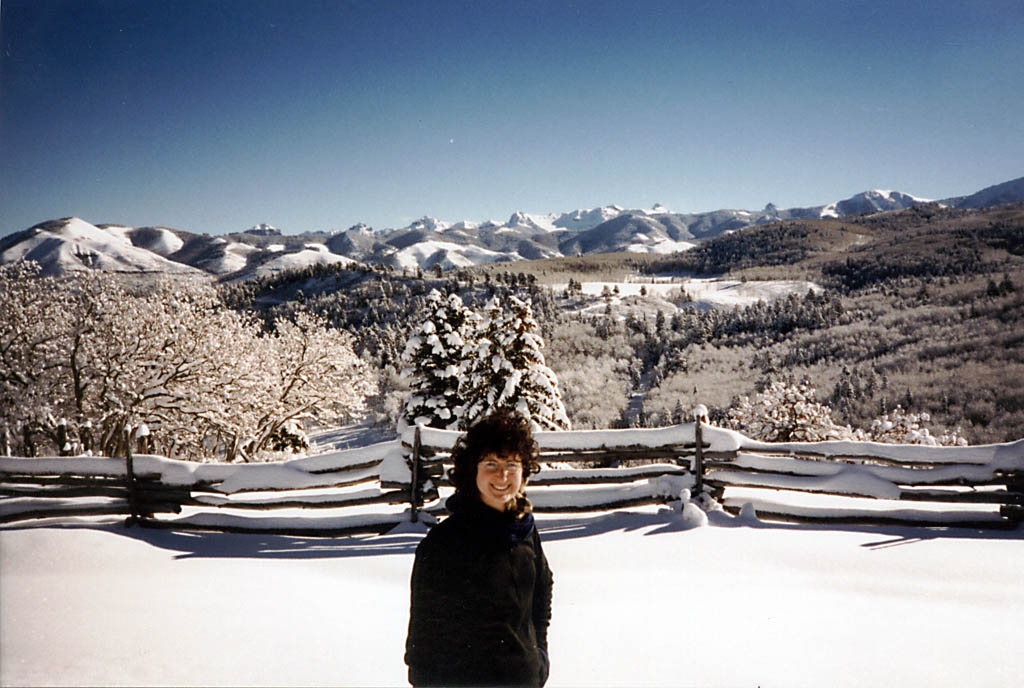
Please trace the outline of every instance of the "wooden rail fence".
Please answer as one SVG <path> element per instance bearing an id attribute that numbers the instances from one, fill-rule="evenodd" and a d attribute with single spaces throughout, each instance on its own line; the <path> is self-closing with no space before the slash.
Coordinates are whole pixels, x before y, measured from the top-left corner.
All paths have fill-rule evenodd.
<path id="1" fill-rule="evenodd" d="M 919 524 L 941 526 L 1016 528 L 1024 517 L 1024 440 L 1009 444 L 980 447 L 942 447 L 904 446 L 856 442 L 835 442 L 768 444 L 747 440 L 731 457 L 707 461 L 704 480 L 713 495 L 720 500 L 725 509 L 736 514 L 750 503 L 760 519 L 825 523 Z M 792 494 L 842 496 L 845 502 L 822 506 L 783 500 L 781 495 Z"/>
<path id="2" fill-rule="evenodd" d="M 538 512 L 564 512 L 597 511 L 664 502 L 679 498 L 682 491 L 695 487 L 694 466 L 699 455 L 708 445 L 697 445 L 696 434 L 700 431 L 692 424 L 644 431 L 620 430 L 536 433 L 542 470 L 528 479 L 529 496 Z M 412 439 L 403 436 L 403 451 L 411 465 L 410 499 L 413 521 L 417 519 L 419 509 L 428 503 L 427 511 L 434 515 L 447 513 L 438 493 L 441 487 L 452 487 L 447 477 L 452 447 L 462 433 L 417 427 L 412 432 Z"/>
<path id="3" fill-rule="evenodd" d="M 928 447 L 849 442 L 769 444 L 754 441 L 740 434 L 698 422 L 664 428 L 537 433 L 543 469 L 529 479 L 529 494 L 537 512 L 583 512 L 696 499 L 706 506 L 737 514 L 752 509 L 760 519 L 806 522 L 1016 528 L 1024 517 L 1024 441 L 974 447 Z M 395 441 L 276 463 L 250 464 L 192 463 L 157 456 L 17 458 L 0 456 L 0 524 L 72 516 L 125 515 L 129 524 L 163 528 L 327 536 L 388 531 L 401 523 L 429 520 L 445 512 L 443 496 L 451 490 L 446 475 L 451 450 L 460 433 L 429 428 L 411 428 Z"/>

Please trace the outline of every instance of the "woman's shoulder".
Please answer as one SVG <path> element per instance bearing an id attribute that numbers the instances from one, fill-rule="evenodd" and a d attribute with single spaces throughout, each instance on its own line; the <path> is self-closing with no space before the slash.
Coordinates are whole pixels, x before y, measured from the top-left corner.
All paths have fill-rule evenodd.
<path id="1" fill-rule="evenodd" d="M 426 535 L 417 548 L 417 552 L 422 551 L 445 549 L 455 544 L 462 539 L 463 534 L 457 519 L 453 516 L 449 516 L 430 528 Z"/>

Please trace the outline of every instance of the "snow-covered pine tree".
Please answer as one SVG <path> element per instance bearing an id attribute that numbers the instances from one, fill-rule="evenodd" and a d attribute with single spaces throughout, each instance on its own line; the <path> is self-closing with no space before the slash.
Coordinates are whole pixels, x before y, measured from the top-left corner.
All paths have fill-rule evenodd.
<path id="1" fill-rule="evenodd" d="M 458 295 L 452 294 L 446 297 L 435 289 L 428 294 L 423 317 L 408 340 L 402 358 L 405 367 L 402 374 L 410 381 L 410 396 L 405 400 L 399 422 L 399 430 L 417 424 L 446 429 L 457 429 L 463 404 L 459 389 L 459 372 L 462 368 L 464 352 L 473 342 L 477 316 L 465 306 Z"/>
<path id="2" fill-rule="evenodd" d="M 544 344 L 530 304 L 515 297 L 509 297 L 508 311 L 503 312 L 496 297 L 485 307 L 485 320 L 471 353 L 467 358 L 459 391 L 466 404 L 461 418 L 464 428 L 480 417 L 501 409 L 508 409 L 529 419 L 541 430 L 568 430 L 571 425 L 562 402 L 556 375 L 546 364 L 542 350 Z"/>

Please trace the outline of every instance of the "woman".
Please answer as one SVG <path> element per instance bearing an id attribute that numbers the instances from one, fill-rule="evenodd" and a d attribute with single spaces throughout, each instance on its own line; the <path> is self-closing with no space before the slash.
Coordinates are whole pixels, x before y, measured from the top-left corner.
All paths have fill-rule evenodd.
<path id="1" fill-rule="evenodd" d="M 451 477 L 457 492 L 445 502 L 451 515 L 432 529 L 417 548 L 411 583 L 411 607 L 405 659 L 409 669 L 409 681 L 415 686 L 440 685 L 506 685 L 543 686 L 548 674 L 547 631 L 550 619 L 552 578 L 534 522 L 530 504 L 522 492 L 529 474 L 538 470 L 537 449 L 527 420 L 502 411 L 473 425 L 454 447 Z"/>

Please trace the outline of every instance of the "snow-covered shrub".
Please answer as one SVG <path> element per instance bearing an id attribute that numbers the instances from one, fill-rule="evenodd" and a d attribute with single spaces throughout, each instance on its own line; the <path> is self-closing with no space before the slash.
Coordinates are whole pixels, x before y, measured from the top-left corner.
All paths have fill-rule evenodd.
<path id="1" fill-rule="evenodd" d="M 378 373 L 377 393 L 368 397 L 367 402 L 370 419 L 373 425 L 379 428 L 396 428 L 401 421 L 406 399 L 410 396 L 409 381 L 394 364 L 386 364 Z"/>
<path id="2" fill-rule="evenodd" d="M 297 422 L 293 421 L 289 421 L 271 435 L 268 442 L 268 446 L 271 451 L 298 453 L 305 453 L 310 448 L 309 438 Z"/>
<path id="3" fill-rule="evenodd" d="M 530 304 L 515 297 L 509 297 L 509 312 L 503 312 L 496 297 L 486 305 L 484 322 L 474 344 L 467 351 L 459 391 L 466 404 L 461 419 L 464 428 L 476 419 L 501 409 L 508 409 L 529 419 L 542 430 L 568 430 L 570 426 L 558 387 L 557 377 L 546 364 L 542 350 L 544 345 Z"/>
<path id="4" fill-rule="evenodd" d="M 410 387 L 410 394 L 405 400 L 399 422 L 399 432 L 405 427 L 417 424 L 446 429 L 457 429 L 464 402 L 459 392 L 459 375 L 464 365 L 464 352 L 470 350 L 474 340 L 476 315 L 464 305 L 459 296 L 452 294 L 446 297 L 435 289 L 428 294 L 422 318 L 407 341 L 402 357 L 405 368 L 402 372 Z"/>
<path id="5" fill-rule="evenodd" d="M 918 444 L 932 446 L 967 446 L 967 441 L 958 430 L 951 431 L 946 430 L 938 437 L 934 436 L 924 424 L 930 422 L 930 415 L 926 413 L 908 413 L 898 405 L 893 411 L 873 421 L 867 437 L 873 441 L 898 444 Z"/>
<path id="6" fill-rule="evenodd" d="M 753 398 L 743 397 L 728 411 L 727 424 L 755 439 L 777 442 L 802 441 L 819 441 L 845 438 L 850 436 L 850 429 L 839 425 L 833 420 L 830 409 L 815 399 L 815 390 L 805 383 L 788 383 L 774 380 L 760 393 Z"/>

